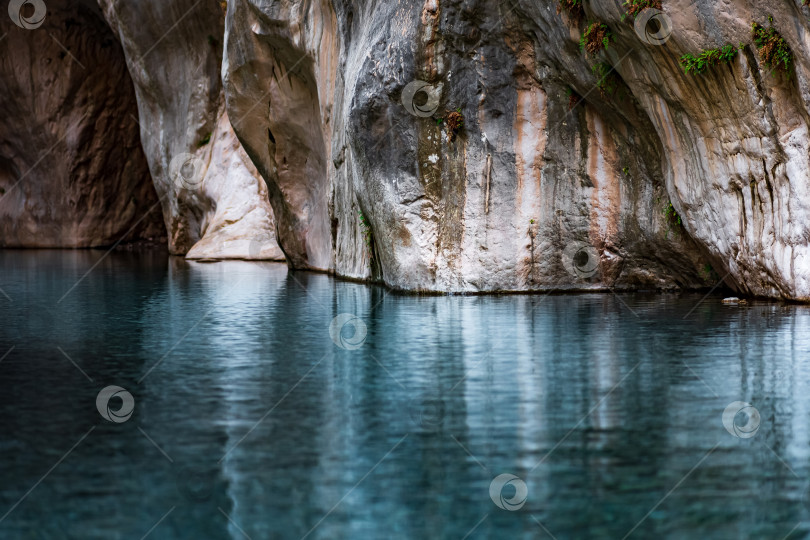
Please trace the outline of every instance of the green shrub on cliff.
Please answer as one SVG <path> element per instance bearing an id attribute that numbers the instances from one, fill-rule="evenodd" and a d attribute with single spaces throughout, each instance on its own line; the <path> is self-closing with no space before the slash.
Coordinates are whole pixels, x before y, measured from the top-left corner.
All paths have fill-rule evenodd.
<path id="1" fill-rule="evenodd" d="M 364 238 L 364 241 L 367 247 L 371 248 L 372 244 L 372 233 L 371 224 L 368 218 L 360 211 L 359 213 L 358 211 L 360 224 L 361 232 Z"/>
<path id="2" fill-rule="evenodd" d="M 639 13 L 645 9 L 650 8 L 661 10 L 662 8 L 662 0 L 625 0 L 623 5 L 628 9 L 628 13 L 626 14 L 634 17 Z"/>
<path id="3" fill-rule="evenodd" d="M 614 40 L 613 35 L 607 25 L 599 22 L 594 22 L 589 24 L 583 33 L 580 40 L 580 48 L 586 51 L 590 54 L 595 54 L 603 49 L 608 49 L 609 43 Z"/>
<path id="4" fill-rule="evenodd" d="M 606 98 L 614 94 L 618 86 L 618 78 L 614 73 L 613 67 L 609 64 L 602 62 L 593 66 L 592 69 L 593 74 L 597 77 L 597 81 L 596 85 L 603 97 Z"/>
<path id="5" fill-rule="evenodd" d="M 728 44 L 719 49 L 708 49 L 704 50 L 697 56 L 688 53 L 681 57 L 680 63 L 686 73 L 701 74 L 711 67 L 717 66 L 724 63 L 728 64 L 736 57 L 738 50 L 734 45 Z"/>
<path id="6" fill-rule="evenodd" d="M 790 78 L 793 72 L 793 58 L 791 49 L 785 40 L 776 30 L 773 26 L 766 28 L 752 21 L 752 34 L 761 59 L 766 67 L 774 72 L 781 71 Z M 769 16 L 768 19 L 769 23 L 773 24 L 773 18 Z"/>

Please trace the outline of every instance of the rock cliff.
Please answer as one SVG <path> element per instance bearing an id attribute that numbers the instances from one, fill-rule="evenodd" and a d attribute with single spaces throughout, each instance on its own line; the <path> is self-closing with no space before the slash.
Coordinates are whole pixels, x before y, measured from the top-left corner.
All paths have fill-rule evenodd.
<path id="1" fill-rule="evenodd" d="M 810 300 L 810 136 L 810 9 L 799 0 L 728 0 L 495 1 L 489 0 L 230 0 L 226 2 L 98 0 L 123 49 L 137 98 L 141 139 L 163 209 L 171 251 L 193 257 L 281 258 L 281 249 L 293 268 L 324 270 L 352 278 L 380 280 L 396 289 L 452 292 L 711 287 L 722 281 L 743 294 Z"/>
<path id="2" fill-rule="evenodd" d="M 141 137 L 157 192 L 161 198 L 171 254 L 186 254 L 191 258 L 284 259 L 275 239 L 273 217 L 264 183 L 236 139 L 225 111 L 220 73 L 224 12 L 219 2 L 193 0 L 151 0 L 134 3 L 116 0 L 98 0 L 105 16 L 123 46 L 138 102 Z"/>
<path id="3" fill-rule="evenodd" d="M 490 2 L 478 0 L 377 2 L 232 0 L 228 5 L 224 75 L 228 108 L 242 119 L 235 128 L 268 184 L 279 221 L 280 239 L 295 266 L 329 269 L 353 277 L 379 277 L 391 286 L 406 289 L 453 291 L 524 290 L 552 288 L 702 286 L 724 278 L 730 286 L 750 294 L 810 299 L 806 205 L 808 201 L 808 10 L 793 0 L 769 3 L 668 0 L 664 2 Z M 770 73 L 761 60 L 751 32 L 751 22 L 774 26 L 793 51 L 793 74 Z M 701 74 L 685 73 L 678 60 L 682 55 L 731 43 L 740 48 L 733 60 Z M 606 25 L 608 46 L 589 53 L 580 47 L 580 38 L 594 21 Z"/>
<path id="4" fill-rule="evenodd" d="M 138 137 L 135 98 L 121 48 L 102 18 L 97 7 L 91 3 L 79 3 L 69 6 L 51 3 L 44 21 L 34 22 L 35 29 L 20 28 L 5 11 L 0 19 L 0 247 L 92 247 L 152 240 L 165 242 L 165 233 L 155 191 Z M 23 16 L 30 17 L 35 14 L 23 11 Z"/>

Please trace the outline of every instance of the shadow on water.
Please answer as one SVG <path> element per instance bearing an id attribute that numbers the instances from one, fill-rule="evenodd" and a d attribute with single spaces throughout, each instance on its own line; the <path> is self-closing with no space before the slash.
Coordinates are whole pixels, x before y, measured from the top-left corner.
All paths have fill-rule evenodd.
<path id="1" fill-rule="evenodd" d="M 806 536 L 810 438 L 810 308 L 769 303 L 730 307 L 699 295 L 622 295 L 426 297 L 391 295 L 384 288 L 334 280 L 324 275 L 288 272 L 284 264 L 233 262 L 202 264 L 152 253 L 49 252 L 0 252 L 0 308 L 0 404 L 0 527 L 0 538 L 210 538 L 272 538 L 544 538 L 651 538 L 781 538 Z M 103 419 L 95 403 L 100 389 L 115 384 L 134 396 L 133 416 L 119 423 Z M 753 426 L 743 412 L 726 431 L 723 410 L 734 401 L 748 402 L 759 411 L 758 428 L 750 439 L 733 435 L 735 427 Z M 498 494 L 490 498 L 490 482 L 504 472 L 518 477 Z M 528 488 L 525 501 L 515 499 L 521 481 Z M 520 507 L 516 511 L 500 508 L 504 500 Z"/>

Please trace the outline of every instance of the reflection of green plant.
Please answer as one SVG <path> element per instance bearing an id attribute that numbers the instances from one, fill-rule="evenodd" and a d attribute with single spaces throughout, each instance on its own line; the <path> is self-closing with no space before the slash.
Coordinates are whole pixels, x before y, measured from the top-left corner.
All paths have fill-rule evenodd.
<path id="1" fill-rule="evenodd" d="M 596 85 L 599 89 L 603 97 L 611 95 L 615 92 L 618 85 L 618 79 L 614 73 L 611 64 L 603 63 L 598 63 L 592 67 L 592 71 L 597 78 L 597 82 Z"/>
<path id="2" fill-rule="evenodd" d="M 791 49 L 783 37 L 773 27 L 773 17 L 769 16 L 768 20 L 771 25 L 768 29 L 753 21 L 751 28 L 754 40 L 760 56 L 766 67 L 774 72 L 780 70 L 790 78 L 793 72 L 793 57 Z"/>
<path id="3" fill-rule="evenodd" d="M 625 0 L 623 5 L 628 9 L 628 13 L 622 16 L 622 21 L 628 15 L 635 17 L 639 13 L 645 9 L 650 8 L 661 10 L 662 8 L 662 0 Z"/>
<path id="4" fill-rule="evenodd" d="M 593 55 L 604 49 L 608 49 L 610 41 L 615 40 L 611 31 L 605 24 L 598 22 L 594 22 L 589 24 L 583 33 L 580 40 L 580 48 Z"/>
<path id="5" fill-rule="evenodd" d="M 724 63 L 728 64 L 736 57 L 738 50 L 733 44 L 728 44 L 719 49 L 705 49 L 697 56 L 687 53 L 680 58 L 680 63 L 683 68 L 685 73 L 701 74 L 706 71 L 709 67 L 713 67 Z"/>

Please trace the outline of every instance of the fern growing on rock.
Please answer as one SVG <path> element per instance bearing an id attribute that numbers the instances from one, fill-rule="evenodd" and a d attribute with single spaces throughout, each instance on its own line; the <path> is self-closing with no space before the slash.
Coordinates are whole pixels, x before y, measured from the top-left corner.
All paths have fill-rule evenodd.
<path id="1" fill-rule="evenodd" d="M 584 13 L 583 0 L 558 0 L 557 13 L 564 11 L 570 15 L 574 20 L 579 21 L 584 17 Z"/>
<path id="2" fill-rule="evenodd" d="M 777 31 L 773 26 L 766 28 L 756 22 L 752 22 L 752 34 L 761 59 L 766 67 L 774 72 L 781 71 L 786 74 L 789 79 L 793 71 L 793 56 L 790 48 L 786 41 Z M 769 16 L 768 19 L 769 23 L 773 24 L 773 18 Z"/>
<path id="3" fill-rule="evenodd" d="M 686 73 L 698 74 L 702 74 L 710 68 L 723 64 L 729 64 L 736 56 L 738 52 L 738 48 L 730 44 L 728 44 L 719 49 L 708 49 L 704 50 L 697 56 L 687 53 L 680 58 L 680 63 Z"/>
<path id="4" fill-rule="evenodd" d="M 613 67 L 609 64 L 601 62 L 603 63 L 598 63 L 592 67 L 592 73 L 597 76 L 597 81 L 596 85 L 604 99 L 614 94 L 618 86 L 618 79 L 613 71 Z"/>
<path id="5" fill-rule="evenodd" d="M 589 24 L 583 33 L 580 40 L 580 48 L 593 55 L 604 49 L 608 49 L 610 42 L 615 40 L 608 26 L 603 23 L 598 22 L 594 22 Z"/>
<path id="6" fill-rule="evenodd" d="M 639 13 L 645 9 L 650 8 L 661 10 L 662 8 L 662 0 L 625 0 L 623 5 L 628 9 L 628 13 L 626 14 L 634 17 Z"/>

